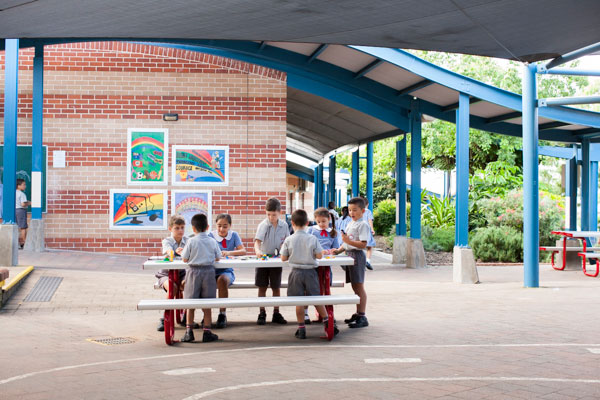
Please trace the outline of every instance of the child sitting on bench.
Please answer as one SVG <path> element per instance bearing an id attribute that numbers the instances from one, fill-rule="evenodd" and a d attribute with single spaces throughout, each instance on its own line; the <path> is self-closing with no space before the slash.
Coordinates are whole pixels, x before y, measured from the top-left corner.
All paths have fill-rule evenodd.
<path id="1" fill-rule="evenodd" d="M 219 214 L 216 218 L 216 225 L 217 229 L 208 234 L 215 240 L 220 246 L 223 257 L 234 256 L 242 256 L 246 254 L 246 250 L 242 243 L 241 239 L 238 233 L 230 229 L 232 224 L 232 220 L 230 214 Z M 228 288 L 235 280 L 235 276 L 233 268 L 219 268 L 215 270 L 219 298 L 228 298 Z M 216 325 L 216 329 L 224 329 L 227 325 L 226 308 L 221 308 Z"/>

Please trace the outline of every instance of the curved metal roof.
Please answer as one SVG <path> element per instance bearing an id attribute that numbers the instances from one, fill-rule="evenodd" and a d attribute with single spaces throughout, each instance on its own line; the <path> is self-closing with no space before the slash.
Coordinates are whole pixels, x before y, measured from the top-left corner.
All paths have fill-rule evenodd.
<path id="1" fill-rule="evenodd" d="M 596 42 L 600 36 L 600 26 L 596 18 L 600 13 L 600 3 L 596 0 L 579 0 L 575 1 L 553 0 L 538 1 L 524 0 L 380 0 L 363 1 L 231 0 L 208 1 L 174 0 L 170 1 L 148 0 L 131 1 L 113 0 L 94 1 L 90 0 L 0 0 L 0 37 L 7 38 L 109 38 L 134 39 L 158 38 L 171 39 L 213 39 L 281 41 L 303 43 L 349 44 L 442 51 L 533 61 L 554 57 Z"/>
<path id="2" fill-rule="evenodd" d="M 302 43 L 211 40 L 180 43 L 154 43 L 158 45 L 203 52 L 254 63 L 286 72 L 288 87 L 288 148 L 292 151 L 316 160 L 328 153 L 342 148 L 401 134 L 409 130 L 408 112 L 413 109 L 425 115 L 451 122 L 455 121 L 459 92 L 471 95 L 470 122 L 472 128 L 521 137 L 521 96 L 460 75 L 429 63 L 402 50 L 369 47 Z M 585 138 L 595 141 L 600 141 L 600 113 L 565 107 L 544 107 L 539 109 L 539 139 L 571 143 L 580 142 Z M 22 47 L 38 44 L 51 44 L 80 41 L 76 39 L 49 40 L 21 40 Z"/>

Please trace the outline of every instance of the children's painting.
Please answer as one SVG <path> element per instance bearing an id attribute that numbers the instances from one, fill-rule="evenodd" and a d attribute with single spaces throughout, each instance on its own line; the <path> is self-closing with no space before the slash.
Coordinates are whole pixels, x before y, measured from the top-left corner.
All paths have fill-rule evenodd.
<path id="1" fill-rule="evenodd" d="M 128 129 L 128 164 L 127 162 L 128 173 L 127 184 L 157 185 L 167 184 L 168 174 L 167 175 L 168 129 Z"/>
<path id="2" fill-rule="evenodd" d="M 199 185 L 222 186 L 228 185 L 229 175 L 229 146 L 173 146 L 173 152 L 172 183 L 176 185 Z"/>
<path id="3" fill-rule="evenodd" d="M 167 229 L 167 192 L 162 190 L 154 190 L 138 191 L 115 189 L 111 189 L 110 195 L 109 228 L 113 230 L 158 230 Z"/>
<path id="4" fill-rule="evenodd" d="M 186 223 L 185 228 L 185 235 L 194 234 L 191 225 L 191 220 L 194 215 L 199 213 L 206 214 L 210 225 L 212 222 L 212 194 L 210 190 L 197 191 L 179 190 L 173 190 L 171 194 L 171 206 L 172 214 L 180 215 L 184 218 Z"/>

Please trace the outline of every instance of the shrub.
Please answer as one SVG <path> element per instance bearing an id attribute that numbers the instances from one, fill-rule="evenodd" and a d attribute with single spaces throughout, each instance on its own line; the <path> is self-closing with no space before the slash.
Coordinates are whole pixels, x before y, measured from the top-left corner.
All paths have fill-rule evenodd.
<path id="1" fill-rule="evenodd" d="M 381 235 L 388 235 L 395 226 L 396 214 L 396 201 L 387 199 L 379 202 L 374 212 L 373 226 L 376 234 Z"/>
<path id="2" fill-rule="evenodd" d="M 491 226 L 479 229 L 472 235 L 471 244 L 475 257 L 483 261 L 520 262 L 523 258 L 523 254 L 522 233 L 516 229 L 508 226 Z"/>
<path id="3" fill-rule="evenodd" d="M 439 198 L 434 195 L 426 194 L 422 202 L 422 220 L 424 225 L 427 225 L 433 228 L 447 228 L 454 225 L 455 217 L 455 207 L 452 201 L 449 197 L 443 198 Z"/>
<path id="4" fill-rule="evenodd" d="M 428 226 L 424 226 L 422 230 L 422 238 L 424 249 L 428 251 L 441 251 L 448 252 L 452 251 L 454 245 L 455 233 L 454 226 L 450 226 L 441 228 L 432 228 Z"/>

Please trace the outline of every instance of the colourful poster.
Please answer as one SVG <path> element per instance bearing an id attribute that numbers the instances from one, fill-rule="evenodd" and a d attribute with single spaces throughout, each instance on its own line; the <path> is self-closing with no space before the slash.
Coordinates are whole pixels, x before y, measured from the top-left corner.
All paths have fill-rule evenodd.
<path id="1" fill-rule="evenodd" d="M 144 184 L 146 185 L 167 184 L 167 168 L 168 162 L 167 158 L 168 148 L 168 129 L 128 129 L 128 164 L 127 162 L 128 173 L 127 184 Z"/>
<path id="2" fill-rule="evenodd" d="M 167 229 L 167 191 L 157 190 L 137 191 L 117 189 L 112 189 L 110 192 L 109 228 L 116 230 L 158 230 Z"/>
<path id="3" fill-rule="evenodd" d="M 229 177 L 229 146 L 173 146 L 172 184 L 179 185 L 195 185 L 218 186 L 224 186 L 228 185 Z"/>
<path id="4" fill-rule="evenodd" d="M 172 213 L 183 216 L 186 222 L 185 231 L 185 235 L 194 234 L 191 225 L 191 220 L 194 215 L 199 213 L 206 214 L 210 225 L 212 225 L 212 194 L 210 190 L 199 191 L 173 190 L 171 196 L 172 202 L 171 207 Z"/>

